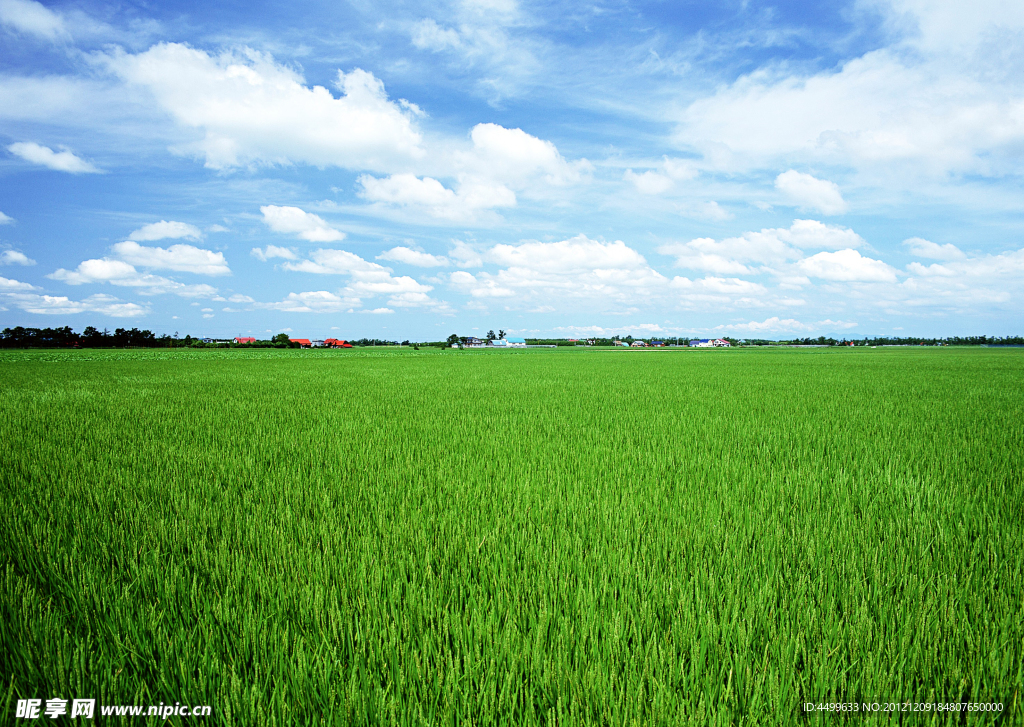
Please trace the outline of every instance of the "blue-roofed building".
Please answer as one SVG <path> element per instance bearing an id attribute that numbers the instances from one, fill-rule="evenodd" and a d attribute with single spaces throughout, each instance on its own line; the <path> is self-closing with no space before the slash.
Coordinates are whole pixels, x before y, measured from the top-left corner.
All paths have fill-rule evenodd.
<path id="1" fill-rule="evenodd" d="M 506 337 L 507 345 L 510 347 L 526 347 L 526 342 L 524 338 L 516 337 Z"/>

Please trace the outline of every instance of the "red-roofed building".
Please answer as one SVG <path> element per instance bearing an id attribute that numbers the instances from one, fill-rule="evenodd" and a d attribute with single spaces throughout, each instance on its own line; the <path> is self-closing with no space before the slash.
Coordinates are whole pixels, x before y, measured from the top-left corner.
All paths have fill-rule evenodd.
<path id="1" fill-rule="evenodd" d="M 337 339 L 333 338 L 329 338 L 324 341 L 324 347 L 335 348 L 350 348 L 353 346 L 351 344 L 344 340 Z"/>
<path id="2" fill-rule="evenodd" d="M 303 348 L 308 348 L 312 346 L 312 342 L 308 339 L 294 339 L 290 338 L 289 340 L 290 342 L 299 344 Z"/>
<path id="3" fill-rule="evenodd" d="M 248 344 L 255 343 L 256 339 L 253 337 L 236 337 L 234 340 L 235 343 L 242 344 Z"/>

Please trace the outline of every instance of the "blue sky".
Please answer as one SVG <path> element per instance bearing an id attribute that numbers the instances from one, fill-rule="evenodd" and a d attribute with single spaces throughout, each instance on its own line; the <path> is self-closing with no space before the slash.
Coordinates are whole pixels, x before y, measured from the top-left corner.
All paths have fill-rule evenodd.
<path id="1" fill-rule="evenodd" d="M 430 339 L 500 328 L 525 335 L 731 335 L 741 337 L 1010 334 L 1024 332 L 1024 252 L 1021 173 L 1024 141 L 1024 4 L 1002 0 L 975 3 L 867 0 L 847 3 L 674 2 L 540 3 L 493 0 L 424 3 L 152 4 L 0 0 L 0 325 L 129 327 L 212 336 L 273 334 Z"/>

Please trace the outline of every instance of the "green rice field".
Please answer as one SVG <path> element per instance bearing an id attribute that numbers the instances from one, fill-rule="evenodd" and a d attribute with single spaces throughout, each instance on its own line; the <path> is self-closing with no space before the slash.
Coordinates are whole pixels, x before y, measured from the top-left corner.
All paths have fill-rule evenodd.
<path id="1" fill-rule="evenodd" d="M 1024 724 L 1024 349 L 861 348 L 846 349 L 414 351 L 410 349 L 0 352 L 0 669 L 4 724 L 13 723 L 18 699 L 93 697 L 100 704 L 203 704 L 213 709 L 206 719 L 170 717 L 170 724 L 305 725 L 567 725 Z M 937 711 L 928 704 L 1001 704 L 996 711 Z M 817 705 L 857 703 L 858 711 L 818 712 Z M 95 723 L 148 723 L 96 715 Z"/>

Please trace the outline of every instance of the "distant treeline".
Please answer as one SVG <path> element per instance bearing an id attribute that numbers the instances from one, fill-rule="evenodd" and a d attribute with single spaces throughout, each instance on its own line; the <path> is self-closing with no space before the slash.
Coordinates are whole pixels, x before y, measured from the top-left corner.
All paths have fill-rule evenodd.
<path id="1" fill-rule="evenodd" d="M 101 331 L 91 326 L 85 328 L 79 335 L 70 326 L 56 328 L 31 328 L 21 327 L 7 328 L 0 332 L 0 347 L 5 348 L 157 348 L 202 347 L 213 344 L 207 344 L 201 339 L 187 335 L 181 338 L 168 335 L 158 336 L 149 330 L 117 328 L 112 332 L 105 330 Z M 289 345 L 286 334 L 283 341 L 264 341 L 264 345 L 287 348 Z"/>
<path id="2" fill-rule="evenodd" d="M 984 336 L 928 338 L 914 337 L 866 337 L 862 339 L 835 338 L 822 336 L 815 338 L 810 337 L 781 340 L 721 336 L 723 340 L 729 341 L 733 346 L 773 346 L 784 345 L 829 346 L 875 346 L 894 345 L 907 346 L 911 345 L 940 346 L 1013 346 L 1024 345 L 1024 337 L 1020 336 L 994 337 Z M 687 346 L 695 337 L 667 337 L 663 336 L 635 338 L 631 335 L 611 338 L 594 337 L 577 339 L 525 338 L 527 345 L 583 346 L 587 345 L 604 346 L 613 346 L 617 342 L 631 343 L 641 340 L 648 344 L 658 341 L 671 346 Z M 447 342 L 433 342 L 422 344 L 441 346 L 450 345 L 453 338 L 457 340 L 458 336 L 453 335 Z"/>
<path id="3" fill-rule="evenodd" d="M 858 339 L 837 339 L 832 337 L 802 338 L 787 340 L 753 339 L 742 339 L 723 335 L 723 340 L 729 341 L 733 346 L 742 345 L 812 345 L 820 346 L 907 345 L 945 345 L 956 346 L 1007 345 L 1024 345 L 1024 337 L 1019 336 L 997 337 L 978 336 L 964 337 L 923 338 L 915 337 L 877 337 Z M 575 340 L 561 339 L 526 339 L 527 344 L 569 346 L 584 345 L 589 341 L 598 346 L 611 346 L 617 341 L 631 343 L 636 340 L 642 340 L 649 344 L 653 341 L 660 341 L 668 345 L 687 346 L 691 337 L 657 337 L 636 339 L 632 335 L 615 338 L 595 338 Z"/>
<path id="4" fill-rule="evenodd" d="M 763 339 L 740 339 L 742 345 L 784 345 L 875 346 L 891 345 L 896 346 L 973 346 L 1024 345 L 1024 337 L 1019 336 L 997 337 L 979 336 L 961 337 L 957 336 L 937 338 L 905 337 L 875 337 L 859 339 L 838 339 L 823 336 L 815 338 L 802 338 L 778 341 Z"/>
<path id="5" fill-rule="evenodd" d="M 86 327 L 79 335 L 69 326 L 57 328 L 29 328 L 19 327 L 5 328 L 0 334 L 0 348 L 177 348 L 181 347 L 206 348 L 299 348 L 300 344 L 289 340 L 288 334 L 282 333 L 266 340 L 259 340 L 249 343 L 238 343 L 232 340 L 219 340 L 195 338 L 190 335 L 182 337 L 166 335 L 158 336 L 149 330 L 117 328 L 112 332 L 105 330 L 101 331 L 92 326 Z M 394 341 L 364 338 L 348 342 L 355 346 L 387 346 L 400 345 Z"/>
<path id="6" fill-rule="evenodd" d="M 413 345 L 407 340 L 400 344 L 396 341 L 391 341 L 379 339 L 373 339 L 361 338 L 363 339 L 348 340 L 347 342 L 354 346 L 386 346 Z"/>
<path id="7" fill-rule="evenodd" d="M 173 348 L 182 347 L 205 348 L 297 348 L 300 344 L 290 341 L 287 334 L 281 333 L 270 339 L 241 344 L 231 341 L 165 335 L 159 336 L 148 330 L 118 328 L 111 332 L 90 326 L 78 334 L 69 326 L 58 328 L 28 328 L 18 326 L 0 331 L 0 348 Z M 785 340 L 725 338 L 735 345 L 768 346 L 773 345 L 860 346 L 898 345 L 903 346 L 1024 346 L 1024 336 L 991 337 L 982 336 L 930 338 L 910 337 L 877 337 L 858 339 L 838 339 L 822 336 L 815 338 L 800 338 Z M 599 346 L 612 346 L 616 340 L 631 343 L 635 340 L 660 341 L 670 345 L 686 345 L 689 338 L 667 337 L 636 339 L 631 335 L 619 338 L 561 339 L 526 339 L 530 345 L 584 346 L 588 340 Z M 347 341 L 354 346 L 398 346 L 398 341 L 364 338 Z M 429 346 L 445 346 L 450 342 L 438 341 L 417 344 Z M 404 340 L 401 345 L 416 345 Z"/>
<path id="8" fill-rule="evenodd" d="M 617 342 L 632 343 L 637 340 L 642 340 L 649 344 L 653 341 L 659 341 L 667 345 L 678 345 L 685 346 L 693 337 L 662 337 L 635 338 L 631 335 L 626 336 L 602 338 L 603 337 L 593 337 L 577 339 L 536 339 L 530 338 L 524 339 L 528 345 L 545 345 L 568 346 L 587 345 L 589 341 L 596 346 L 613 346 Z M 737 339 L 725 338 L 735 345 L 738 343 Z"/>
<path id="9" fill-rule="evenodd" d="M 26 328 L 18 327 L 4 329 L 0 335 L 0 345 L 4 348 L 73 348 L 78 347 L 101 348 L 188 346 L 193 339 L 175 339 L 169 336 L 157 337 L 152 331 L 135 328 L 130 329 L 118 328 L 112 333 L 89 326 L 79 335 L 69 325 L 61 328 Z"/>

